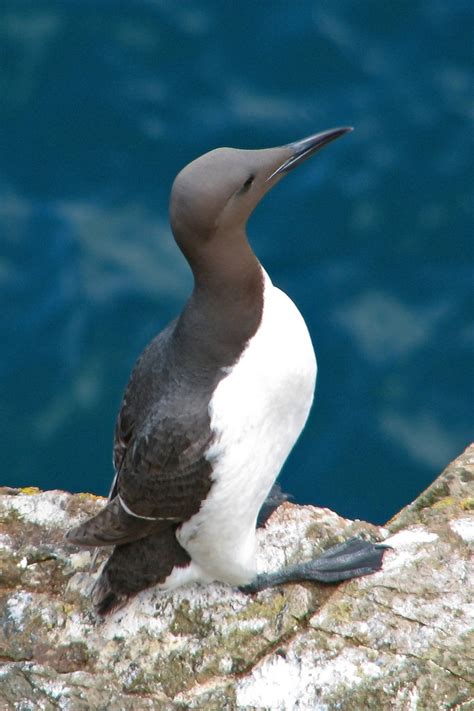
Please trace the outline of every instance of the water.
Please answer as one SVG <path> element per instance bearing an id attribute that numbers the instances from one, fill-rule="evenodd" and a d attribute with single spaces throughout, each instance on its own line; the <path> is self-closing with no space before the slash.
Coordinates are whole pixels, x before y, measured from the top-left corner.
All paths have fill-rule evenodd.
<path id="1" fill-rule="evenodd" d="M 278 145 L 333 126 L 351 124 L 357 129 L 287 177 L 260 205 L 249 226 L 253 246 L 275 282 L 290 294 L 305 316 L 318 352 L 319 376 L 315 406 L 308 426 L 282 473 L 282 485 L 300 501 L 331 507 L 344 515 L 382 522 L 417 495 L 472 438 L 473 321 L 472 174 L 472 3 L 465 1 L 323 2 L 104 2 L 4 2 L 0 14 L 1 83 L 0 188 L 0 286 L 2 293 L 1 369 L 2 377 L 2 483 L 107 493 L 112 473 L 110 454 L 114 419 L 131 366 L 145 343 L 179 311 L 192 285 L 189 271 L 173 242 L 167 222 L 167 201 L 172 178 L 186 162 L 218 145 L 254 148 Z"/>

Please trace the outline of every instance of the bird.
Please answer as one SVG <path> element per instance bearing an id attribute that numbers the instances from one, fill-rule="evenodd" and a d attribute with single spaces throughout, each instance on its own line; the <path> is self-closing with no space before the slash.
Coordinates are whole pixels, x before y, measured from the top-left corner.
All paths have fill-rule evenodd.
<path id="1" fill-rule="evenodd" d="M 98 514 L 67 531 L 67 542 L 81 546 L 114 547 L 92 588 L 91 599 L 95 612 L 102 616 L 124 606 L 130 598 L 151 585 L 164 592 L 195 582 L 206 584 L 219 581 L 250 595 L 271 586 L 300 581 L 337 582 L 380 570 L 386 546 L 355 537 L 325 551 L 321 556 L 274 572 L 256 574 L 256 531 L 259 512 L 271 510 L 287 497 L 274 487 L 278 474 L 305 425 L 314 399 L 317 368 L 315 354 L 306 323 L 291 298 L 273 284 L 247 240 L 247 221 L 260 201 L 282 178 L 328 144 L 352 130 L 351 126 L 327 130 L 282 146 L 252 150 L 219 147 L 195 159 L 179 172 L 172 185 L 169 213 L 173 237 L 193 272 L 194 287 L 180 315 L 162 330 L 145 349 L 134 365 L 116 421 L 113 452 L 115 475 L 107 503 Z"/>

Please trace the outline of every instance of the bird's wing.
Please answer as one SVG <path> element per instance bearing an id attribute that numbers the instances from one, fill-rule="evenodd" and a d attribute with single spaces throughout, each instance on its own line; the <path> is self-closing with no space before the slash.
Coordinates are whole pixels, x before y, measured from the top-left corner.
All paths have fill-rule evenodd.
<path id="1" fill-rule="evenodd" d="M 138 436 L 127 450 L 117 482 L 117 492 L 131 510 L 137 515 L 177 521 L 185 521 L 198 511 L 202 500 L 210 489 L 212 467 L 205 455 L 212 439 L 208 423 L 208 416 L 206 412 L 177 418 L 163 416 L 146 433 Z"/>
<path id="2" fill-rule="evenodd" d="M 166 368 L 165 350 L 170 346 L 175 326 L 174 321 L 156 337 L 143 352 L 133 369 L 116 424 L 114 446 L 114 464 L 116 473 L 106 506 L 97 516 L 70 530 L 67 535 L 68 540 L 81 545 L 97 546 L 122 544 L 140 539 L 152 533 L 188 520 L 197 511 L 211 486 L 211 466 L 205 455 L 212 439 L 210 428 L 206 391 L 200 394 L 194 389 L 191 402 L 189 398 L 190 390 L 184 380 L 176 376 L 171 380 Z"/>
<path id="3" fill-rule="evenodd" d="M 117 448 L 121 457 L 115 482 L 112 489 L 110 501 L 99 514 L 68 532 L 67 539 L 80 545 L 97 546 L 122 544 L 143 538 L 151 533 L 187 520 L 198 511 L 211 486 L 211 465 L 205 455 L 211 441 L 206 411 L 201 417 L 198 412 L 184 418 L 163 417 L 147 428 L 146 434 L 132 432 L 127 442 L 122 437 Z M 117 429 L 123 433 L 120 423 Z"/>

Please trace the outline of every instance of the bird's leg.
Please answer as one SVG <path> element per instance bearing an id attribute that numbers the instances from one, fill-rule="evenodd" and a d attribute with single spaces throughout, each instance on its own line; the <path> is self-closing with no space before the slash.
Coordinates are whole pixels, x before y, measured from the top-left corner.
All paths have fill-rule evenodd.
<path id="1" fill-rule="evenodd" d="M 291 565 L 276 572 L 259 574 L 251 583 L 239 588 L 244 593 L 254 593 L 269 587 L 286 583 L 308 581 L 328 583 L 334 583 L 370 574 L 380 570 L 382 566 L 383 556 L 388 546 L 381 544 L 374 544 L 357 537 L 353 537 L 342 543 L 328 549 L 320 556 L 310 561 Z"/>
<path id="2" fill-rule="evenodd" d="M 293 498 L 293 496 L 284 492 L 283 491 L 278 483 L 275 483 L 266 498 L 259 512 L 257 522 L 257 528 L 261 528 L 265 526 L 268 519 L 277 508 L 283 503 Z"/>

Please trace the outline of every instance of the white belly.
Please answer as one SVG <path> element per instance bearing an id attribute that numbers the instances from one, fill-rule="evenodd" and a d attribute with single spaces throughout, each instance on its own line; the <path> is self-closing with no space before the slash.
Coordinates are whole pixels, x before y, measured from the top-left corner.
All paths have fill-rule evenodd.
<path id="1" fill-rule="evenodd" d="M 313 399 L 316 376 L 316 359 L 308 331 L 302 316 L 287 295 L 273 286 L 265 274 L 264 308 L 260 327 L 237 363 L 220 382 L 210 403 L 211 426 L 215 439 L 207 456 L 213 467 L 213 486 L 199 512 L 183 525 L 178 534 L 178 540 L 208 577 L 235 585 L 249 582 L 255 574 L 255 529 L 257 515 L 284 462 L 305 425 Z"/>

